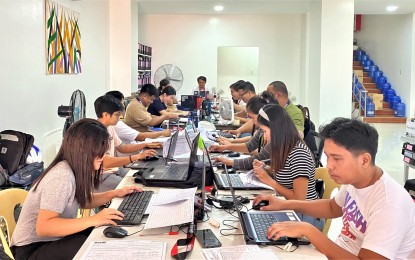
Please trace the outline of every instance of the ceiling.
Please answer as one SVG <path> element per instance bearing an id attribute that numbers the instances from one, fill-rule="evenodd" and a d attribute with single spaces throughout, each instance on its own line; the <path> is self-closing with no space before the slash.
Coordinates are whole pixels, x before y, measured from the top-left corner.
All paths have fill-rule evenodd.
<path id="1" fill-rule="evenodd" d="M 139 13 L 144 14 L 219 14 L 213 10 L 213 5 L 221 4 L 225 7 L 221 14 L 264 14 L 287 13 L 304 13 L 310 10 L 312 3 L 321 0 L 217 0 L 135 0 L 139 2 Z M 355 0 L 355 14 L 406 14 L 415 12 L 415 0 Z M 392 13 L 386 11 L 387 5 L 393 5 L 399 7 L 396 11 Z"/>

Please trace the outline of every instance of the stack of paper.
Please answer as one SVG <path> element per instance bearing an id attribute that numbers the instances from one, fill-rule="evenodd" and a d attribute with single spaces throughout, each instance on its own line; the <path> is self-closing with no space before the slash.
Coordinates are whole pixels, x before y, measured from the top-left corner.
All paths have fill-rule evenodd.
<path id="1" fill-rule="evenodd" d="M 269 249 L 262 249 L 256 245 L 244 245 L 240 246 L 225 247 L 208 249 L 203 249 L 203 257 L 207 260 L 223 260 L 227 259 L 240 260 L 263 259 L 278 259 L 277 255 L 273 251 Z"/>
<path id="2" fill-rule="evenodd" d="M 252 169 L 250 171 L 244 174 L 245 173 L 241 173 L 240 176 L 241 180 L 247 188 L 248 187 L 261 187 L 267 189 L 274 190 L 272 187 L 261 182 L 255 175 Z"/>
<path id="3" fill-rule="evenodd" d="M 161 189 L 157 195 L 156 199 L 152 203 L 152 208 L 148 218 L 146 222 L 145 229 L 157 228 L 175 225 L 192 222 L 194 217 L 194 198 L 196 191 L 196 187 L 192 188 L 186 189 Z M 166 218 L 167 214 L 170 217 Z M 171 214 L 172 211 L 175 214 Z"/>

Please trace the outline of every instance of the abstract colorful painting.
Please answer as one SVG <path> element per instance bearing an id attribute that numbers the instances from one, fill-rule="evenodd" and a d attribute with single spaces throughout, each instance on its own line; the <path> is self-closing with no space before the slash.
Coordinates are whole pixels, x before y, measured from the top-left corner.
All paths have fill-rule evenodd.
<path id="1" fill-rule="evenodd" d="M 72 74 L 81 73 L 81 35 L 79 25 L 80 14 L 51 1 L 46 0 L 46 8 L 45 12 L 46 16 L 46 38 L 47 70 L 47 74 Z"/>

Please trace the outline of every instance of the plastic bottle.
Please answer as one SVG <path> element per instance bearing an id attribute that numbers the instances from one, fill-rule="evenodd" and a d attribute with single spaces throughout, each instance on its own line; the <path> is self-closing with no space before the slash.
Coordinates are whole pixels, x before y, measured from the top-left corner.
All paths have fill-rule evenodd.
<path id="1" fill-rule="evenodd" d="M 189 113 L 188 120 L 186 124 L 186 127 L 185 127 L 188 131 L 192 130 L 192 117 L 191 113 Z"/>

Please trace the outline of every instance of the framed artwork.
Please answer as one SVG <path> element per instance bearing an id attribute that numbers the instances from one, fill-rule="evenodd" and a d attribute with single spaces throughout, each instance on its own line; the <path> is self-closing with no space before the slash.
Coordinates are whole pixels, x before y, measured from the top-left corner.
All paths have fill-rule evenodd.
<path id="1" fill-rule="evenodd" d="M 52 1 L 46 0 L 45 3 L 45 24 L 46 28 L 45 32 L 46 42 L 46 56 L 47 74 L 74 74 L 81 73 L 82 69 L 81 64 L 81 55 L 82 51 L 81 46 L 81 35 L 79 25 L 80 14 Z"/>

